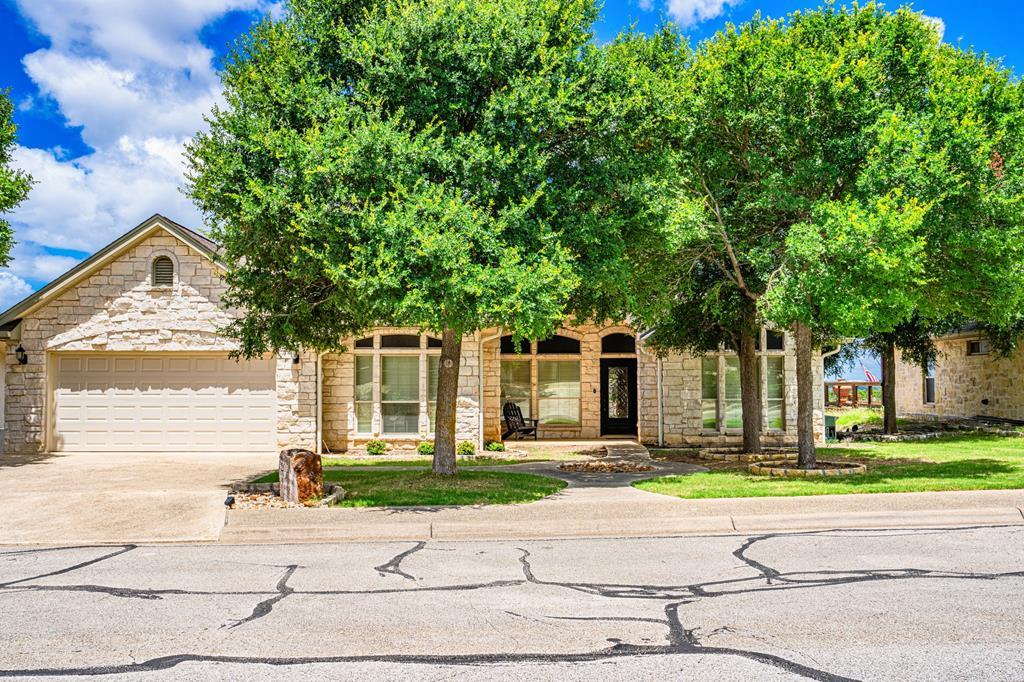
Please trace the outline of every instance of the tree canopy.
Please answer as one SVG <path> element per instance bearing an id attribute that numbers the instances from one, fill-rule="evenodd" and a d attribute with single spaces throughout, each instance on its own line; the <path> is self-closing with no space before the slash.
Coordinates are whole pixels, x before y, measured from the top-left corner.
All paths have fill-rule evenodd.
<path id="1" fill-rule="evenodd" d="M 228 261 L 229 302 L 245 312 L 232 329 L 248 356 L 279 348 L 339 349 L 341 339 L 375 324 L 418 326 L 444 335 L 438 401 L 438 442 L 437 457 L 453 456 L 455 383 L 461 336 L 496 325 L 519 337 L 546 337 L 567 317 L 621 313 L 628 306 L 622 255 L 630 233 L 641 232 L 659 193 L 643 169 L 666 154 L 651 136 L 659 98 L 650 73 L 659 59 L 644 37 L 628 36 L 604 49 L 593 44 L 591 27 L 598 13 L 592 0 L 293 0 L 284 19 L 258 25 L 229 59 L 223 75 L 226 105 L 210 116 L 210 132 L 198 135 L 189 147 L 190 194 L 207 215 Z"/>
<path id="2" fill-rule="evenodd" d="M 776 21 L 757 17 L 739 27 L 730 26 L 697 47 L 684 74 L 673 83 L 681 90 L 677 167 L 676 238 L 670 243 L 682 257 L 679 270 L 699 278 L 713 270 L 720 285 L 729 285 L 755 305 L 761 320 L 792 329 L 797 342 L 801 463 L 813 466 L 811 352 L 814 343 L 888 331 L 915 315 L 1006 315 L 1019 308 L 1021 251 L 1020 174 L 1021 91 L 1007 71 L 991 60 L 942 43 L 930 23 L 908 8 L 889 13 L 874 3 L 841 9 L 831 5 Z"/>
<path id="3" fill-rule="evenodd" d="M 32 182 L 32 177 L 23 171 L 11 167 L 12 153 L 16 144 L 17 128 L 13 121 L 13 104 L 7 92 L 0 90 L 0 267 L 7 264 L 13 241 L 13 233 L 10 223 L 1 216 L 20 204 L 28 195 Z"/>

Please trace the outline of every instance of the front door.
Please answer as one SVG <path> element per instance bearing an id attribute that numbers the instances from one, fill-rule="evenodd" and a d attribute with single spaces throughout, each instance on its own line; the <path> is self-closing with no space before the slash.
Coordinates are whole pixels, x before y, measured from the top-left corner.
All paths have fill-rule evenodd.
<path id="1" fill-rule="evenodd" d="M 637 435 L 637 364 L 636 359 L 601 359 L 601 435 Z"/>

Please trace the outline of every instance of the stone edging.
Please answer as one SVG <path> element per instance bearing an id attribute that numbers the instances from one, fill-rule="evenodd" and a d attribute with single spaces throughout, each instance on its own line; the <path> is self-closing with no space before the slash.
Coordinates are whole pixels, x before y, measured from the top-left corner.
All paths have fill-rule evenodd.
<path id="1" fill-rule="evenodd" d="M 280 484 L 276 482 L 272 483 L 237 483 L 232 485 L 230 489 L 232 493 L 271 493 L 280 497 Z M 345 490 L 340 486 L 334 483 L 324 482 L 324 489 L 325 496 L 320 500 L 318 506 L 322 507 L 329 506 L 338 500 L 343 498 L 345 494 Z"/>
<path id="2" fill-rule="evenodd" d="M 749 473 L 756 475 L 779 477 L 804 478 L 821 477 L 830 477 L 854 475 L 866 473 L 867 469 L 865 465 L 861 464 L 818 461 L 819 466 L 825 466 L 831 468 L 819 469 L 804 469 L 788 466 L 789 462 L 777 461 L 750 464 Z"/>
<path id="3" fill-rule="evenodd" d="M 853 442 L 904 442 L 919 441 L 961 435 L 968 433 L 992 434 L 1007 437 L 1024 437 L 1024 432 L 1020 431 L 987 427 L 960 427 L 954 430 L 934 431 L 919 433 L 899 433 L 895 434 L 873 433 L 858 433 L 846 435 L 850 432 L 843 432 L 844 436 L 838 440 Z"/>
<path id="4" fill-rule="evenodd" d="M 776 452 L 767 451 L 761 454 L 752 454 L 735 452 L 709 451 L 699 450 L 696 456 L 700 459 L 708 461 L 733 462 L 761 462 L 784 461 L 796 461 L 799 455 L 795 452 L 776 451 Z"/>

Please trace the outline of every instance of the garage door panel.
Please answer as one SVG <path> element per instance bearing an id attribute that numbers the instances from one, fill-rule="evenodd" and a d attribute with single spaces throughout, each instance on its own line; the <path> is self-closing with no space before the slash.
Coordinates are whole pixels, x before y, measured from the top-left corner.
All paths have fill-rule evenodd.
<path id="1" fill-rule="evenodd" d="M 190 450 L 272 450 L 276 411 L 274 359 L 235 362 L 225 355 L 78 355 L 59 355 L 55 358 L 54 425 L 54 448 L 66 450 L 126 450 L 159 451 Z"/>

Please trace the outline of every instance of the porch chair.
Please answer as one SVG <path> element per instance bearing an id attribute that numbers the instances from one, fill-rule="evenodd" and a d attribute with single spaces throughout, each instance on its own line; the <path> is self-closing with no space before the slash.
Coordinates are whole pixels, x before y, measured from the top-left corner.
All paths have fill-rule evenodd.
<path id="1" fill-rule="evenodd" d="M 517 440 L 521 439 L 525 436 L 532 436 L 534 440 L 537 440 L 538 425 L 538 420 L 534 419 L 526 420 L 523 416 L 521 408 L 514 402 L 509 401 L 504 403 L 503 408 L 503 416 L 507 430 L 503 433 L 502 438 L 504 440 L 514 435 Z"/>

